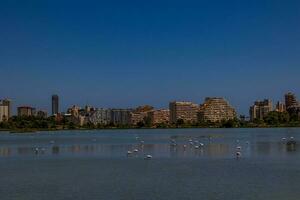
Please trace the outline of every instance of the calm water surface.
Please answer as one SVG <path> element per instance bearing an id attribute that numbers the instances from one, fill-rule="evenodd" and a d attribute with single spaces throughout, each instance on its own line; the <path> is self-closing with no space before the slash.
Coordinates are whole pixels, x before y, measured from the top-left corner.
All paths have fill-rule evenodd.
<path id="1" fill-rule="evenodd" d="M 35 134 L 18 134 L 0 133 L 0 200 L 56 200 L 64 199 L 85 200 L 102 199 L 117 200 L 122 199 L 126 200 L 161 199 L 165 200 L 200 199 L 222 200 L 247 199 L 267 199 L 300 200 L 300 145 L 300 129 L 294 128 L 287 129 L 187 129 L 165 130 L 117 130 L 46 132 Z M 298 144 L 292 148 L 286 145 L 292 136 Z M 236 158 L 237 147 L 241 147 L 241 159 Z M 151 160 L 144 160 L 145 155 L 153 155 Z M 134 152 L 128 156 L 127 151 Z"/>

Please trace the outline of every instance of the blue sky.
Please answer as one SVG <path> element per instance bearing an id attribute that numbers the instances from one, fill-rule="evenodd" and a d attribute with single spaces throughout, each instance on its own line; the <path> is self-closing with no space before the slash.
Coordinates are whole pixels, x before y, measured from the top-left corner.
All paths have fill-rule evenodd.
<path id="1" fill-rule="evenodd" d="M 112 0 L 108 1 L 24 0 L 1 0 L 0 5 L 0 98 L 9 97 L 14 100 L 14 106 L 23 105 L 31 105 L 41 109 L 50 109 L 50 95 L 56 93 L 60 96 L 63 109 L 72 104 L 82 105 L 89 104 L 99 107 L 132 107 L 144 104 L 150 104 L 158 108 L 167 107 L 170 100 L 188 100 L 201 103 L 206 96 L 224 96 L 242 114 L 247 114 L 249 105 L 257 99 L 270 98 L 275 101 L 282 99 L 285 92 L 292 91 L 300 96 L 300 55 L 300 0 L 251 0 L 235 1 L 227 0 L 167 1 L 159 0 L 143 1 L 139 0 L 131 1 Z"/>

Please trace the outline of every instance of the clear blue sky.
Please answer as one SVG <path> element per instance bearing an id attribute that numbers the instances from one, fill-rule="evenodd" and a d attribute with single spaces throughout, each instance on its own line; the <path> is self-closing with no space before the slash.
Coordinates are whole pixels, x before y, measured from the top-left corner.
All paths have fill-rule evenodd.
<path id="1" fill-rule="evenodd" d="M 201 103 L 206 96 L 225 96 L 241 114 L 247 114 L 249 105 L 256 99 L 270 98 L 274 100 L 280 100 L 285 92 L 292 91 L 300 96 L 300 0 L 225 0 L 221 1 L 209 0 L 184 1 L 142 0 L 129 1 L 119 0 L 99 1 L 29 0 L 0 0 L 0 98 L 9 97 L 14 100 L 14 106 L 23 105 L 30 105 L 43 109 L 50 109 L 50 95 L 56 93 L 60 96 L 63 109 L 72 104 L 85 105 L 86 103 L 99 107 L 133 107 L 142 104 L 150 104 L 156 107 L 167 107 L 170 100 L 188 100 Z"/>

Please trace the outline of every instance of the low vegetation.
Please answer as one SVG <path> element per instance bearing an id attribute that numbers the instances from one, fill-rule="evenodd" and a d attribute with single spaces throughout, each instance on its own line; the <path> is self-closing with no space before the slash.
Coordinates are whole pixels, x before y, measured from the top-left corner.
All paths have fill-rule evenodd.
<path id="1" fill-rule="evenodd" d="M 271 112 L 263 119 L 257 119 L 251 122 L 242 120 L 236 119 L 214 123 L 212 122 L 200 122 L 193 124 L 186 124 L 183 120 L 179 119 L 176 124 L 164 124 L 164 123 L 153 125 L 150 122 L 148 118 L 143 121 L 138 123 L 134 126 L 126 125 L 119 125 L 109 124 L 105 125 L 101 124 L 96 124 L 88 123 L 82 126 L 80 126 L 65 118 L 58 121 L 53 117 L 45 118 L 30 116 L 32 117 L 17 117 L 15 116 L 6 121 L 0 123 L 0 130 L 6 130 L 14 132 L 28 132 L 40 130 L 62 130 L 85 129 L 112 129 L 116 128 L 120 129 L 139 128 L 236 128 L 275 127 L 300 127 L 299 117 L 295 115 L 290 116 L 287 112 L 279 113 L 281 112 Z"/>

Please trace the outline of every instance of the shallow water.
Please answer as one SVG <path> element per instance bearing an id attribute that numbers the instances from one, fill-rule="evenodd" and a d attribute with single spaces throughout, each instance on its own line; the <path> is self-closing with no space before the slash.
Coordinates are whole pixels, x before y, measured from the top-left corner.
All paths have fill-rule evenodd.
<path id="1" fill-rule="evenodd" d="M 299 144 L 300 134 L 300 129 L 294 128 L 286 129 L 204 129 L 126 130 L 82 131 L 48 132 L 27 135 L 0 133 L 0 200 L 29 199 L 27 200 L 54 199 L 165 199 L 259 199 L 300 199 L 300 152 L 297 145 L 292 148 L 287 147 L 286 143 L 292 136 Z M 238 160 L 236 156 L 237 146 L 241 147 L 241 156 Z M 144 156 L 149 154 L 154 157 L 150 160 L 145 160 Z M 138 152 L 127 155 L 127 151 L 133 151 L 136 148 Z M 193 142 L 191 146 L 189 139 Z"/>

